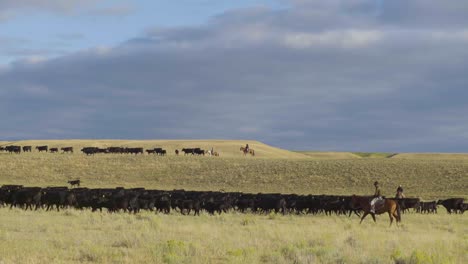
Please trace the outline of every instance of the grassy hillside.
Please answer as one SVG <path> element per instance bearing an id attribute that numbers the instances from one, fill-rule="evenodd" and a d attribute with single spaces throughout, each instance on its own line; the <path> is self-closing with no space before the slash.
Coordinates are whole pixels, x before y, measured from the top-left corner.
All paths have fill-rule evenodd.
<path id="1" fill-rule="evenodd" d="M 298 151 L 296 152 L 307 156 L 310 158 L 315 159 L 356 159 L 360 158 L 360 156 L 353 154 L 355 153 L 345 152 L 329 152 L 309 151 Z"/>
<path id="2" fill-rule="evenodd" d="M 464 160 L 468 161 L 468 153 L 402 153 L 394 156 L 391 158 L 398 159 L 409 159 L 428 160 L 460 160 L 460 161 Z"/>
<path id="3" fill-rule="evenodd" d="M 260 153 L 255 157 L 245 156 L 236 151 L 245 141 L 88 141 L 38 141 L 16 142 L 22 145 L 34 145 L 47 144 L 51 146 L 108 146 L 112 145 L 154 147 L 177 148 L 184 146 L 214 147 L 222 156 L 216 157 L 175 156 L 171 151 L 169 156 L 102 154 L 93 156 L 87 156 L 78 152 L 74 154 L 26 153 L 20 155 L 0 153 L 0 184 L 19 184 L 44 186 L 53 185 L 65 185 L 67 180 L 80 178 L 86 187 L 112 187 L 119 186 L 132 187 L 143 186 L 149 188 L 169 189 L 180 188 L 199 190 L 216 190 L 223 189 L 227 191 L 297 193 L 306 194 L 368 194 L 373 192 L 372 183 L 376 180 L 381 182 L 383 194 L 393 197 L 396 187 L 401 183 L 404 187 L 407 195 L 430 199 L 459 196 L 468 198 L 468 160 L 458 159 L 371 159 L 360 158 L 346 159 L 317 159 L 301 154 L 275 148 L 253 141 L 248 143 Z"/>

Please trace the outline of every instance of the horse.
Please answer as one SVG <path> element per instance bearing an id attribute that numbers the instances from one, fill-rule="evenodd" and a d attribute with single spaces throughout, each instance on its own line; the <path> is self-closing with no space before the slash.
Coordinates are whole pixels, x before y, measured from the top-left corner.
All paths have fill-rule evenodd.
<path id="1" fill-rule="evenodd" d="M 375 209 L 375 213 L 372 213 L 370 203 L 374 197 L 370 196 L 359 196 L 353 195 L 351 198 L 350 204 L 352 208 L 361 208 L 364 212 L 360 222 L 360 224 L 369 213 L 375 222 L 376 222 L 375 214 L 379 215 L 387 212 L 389 216 L 390 220 L 390 226 L 392 225 L 394 217 L 397 224 L 401 222 L 401 210 L 398 202 L 393 199 L 384 199 L 382 204 L 380 206 L 376 205 Z"/>
<path id="2" fill-rule="evenodd" d="M 250 148 L 247 150 L 245 147 L 241 146 L 240 149 L 240 151 L 242 151 L 244 155 L 244 156 L 248 154 L 252 154 L 250 155 L 255 156 L 255 152 L 254 150 Z"/>

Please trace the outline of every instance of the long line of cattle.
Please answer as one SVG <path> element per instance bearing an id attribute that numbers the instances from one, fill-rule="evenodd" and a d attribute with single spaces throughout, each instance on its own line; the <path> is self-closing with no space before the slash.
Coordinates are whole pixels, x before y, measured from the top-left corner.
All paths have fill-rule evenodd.
<path id="1" fill-rule="evenodd" d="M 278 194 L 256 194 L 236 192 L 197 191 L 175 190 L 170 191 L 160 190 L 148 190 L 144 188 L 138 188 L 126 189 L 122 187 L 93 189 L 84 188 L 50 187 L 45 188 L 37 187 L 25 187 L 21 185 L 3 185 L 0 189 L 0 205 L 35 210 L 41 209 L 49 210 L 54 209 L 58 211 L 63 208 L 90 209 L 94 211 L 106 209 L 110 212 L 117 212 L 122 211 L 126 212 L 137 213 L 141 210 L 146 210 L 169 214 L 172 210 L 188 216 L 192 212 L 198 216 L 202 210 L 210 214 L 219 214 L 231 211 L 259 213 L 268 213 L 272 212 L 286 214 L 324 214 L 329 215 L 334 214 L 343 215 L 360 214 L 360 208 L 354 208 L 351 204 L 351 196 Z M 463 198 L 452 198 L 430 202 L 423 202 L 416 198 L 397 199 L 403 212 L 437 213 L 437 206 L 441 205 L 445 207 L 448 213 L 463 213 L 468 207 Z"/>
<path id="2" fill-rule="evenodd" d="M 80 150 L 87 155 L 92 155 L 101 153 L 108 154 L 144 154 L 145 152 L 149 154 L 153 154 L 163 156 L 167 154 L 166 150 L 162 148 L 145 149 L 141 147 L 109 147 L 105 148 L 93 147 L 85 147 Z M 54 147 L 49 148 L 48 146 L 36 146 L 34 149 L 40 152 L 61 153 L 74 153 L 74 147 L 64 147 L 60 148 Z M 6 152 L 19 154 L 22 152 L 32 152 L 33 146 L 23 146 L 9 145 L 11 146 L 0 147 L 0 152 Z M 200 148 L 182 148 L 181 152 L 182 152 L 186 155 L 205 155 L 206 151 Z M 175 154 L 178 155 L 179 154 L 179 150 L 175 150 Z"/>

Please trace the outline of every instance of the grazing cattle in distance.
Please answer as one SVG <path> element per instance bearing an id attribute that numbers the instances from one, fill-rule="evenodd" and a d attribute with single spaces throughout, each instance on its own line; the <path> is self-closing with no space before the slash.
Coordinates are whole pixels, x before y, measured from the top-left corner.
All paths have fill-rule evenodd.
<path id="1" fill-rule="evenodd" d="M 108 153 L 119 154 L 123 153 L 124 152 L 124 148 L 120 147 L 108 147 L 107 149 Z"/>
<path id="2" fill-rule="evenodd" d="M 153 150 L 155 155 L 156 154 L 161 156 L 165 156 L 167 153 L 167 151 L 161 148 L 154 148 Z"/>
<path id="3" fill-rule="evenodd" d="M 153 149 L 148 149 L 145 151 L 149 154 L 154 154 L 157 152 Z"/>
<path id="4" fill-rule="evenodd" d="M 184 152 L 184 155 L 189 155 L 187 154 L 196 155 L 205 155 L 205 151 L 200 148 L 184 148 L 183 147 L 182 152 Z"/>
<path id="5" fill-rule="evenodd" d="M 23 152 L 32 152 L 32 146 L 23 146 L 22 148 Z"/>
<path id="6" fill-rule="evenodd" d="M 193 154 L 198 155 L 203 155 L 203 156 L 205 155 L 205 151 L 204 150 L 199 148 L 195 148 L 193 151 Z"/>
<path id="7" fill-rule="evenodd" d="M 21 152 L 21 147 L 19 146 L 8 146 L 4 148 L 7 150 L 5 151 L 8 151 L 10 153 L 20 154 Z"/>
<path id="8" fill-rule="evenodd" d="M 93 155 L 99 152 L 99 148 L 95 147 L 85 147 L 81 149 L 82 152 L 87 155 Z"/>
<path id="9" fill-rule="evenodd" d="M 66 182 L 70 184 L 72 188 L 75 186 L 80 187 L 80 180 L 79 179 L 75 180 L 71 180 Z"/>
<path id="10" fill-rule="evenodd" d="M 179 156 L 177 155 L 179 155 L 179 150 L 177 148 L 175 151 L 175 155 Z"/>
<path id="11" fill-rule="evenodd" d="M 137 155 L 138 154 L 144 154 L 144 149 L 142 148 L 136 147 L 138 148 L 125 148 L 125 153 L 133 154 Z"/>
<path id="12" fill-rule="evenodd" d="M 51 148 L 49 149 L 50 153 L 58 153 L 59 149 L 58 151 L 58 148 Z"/>
<path id="13" fill-rule="evenodd" d="M 48 146 L 36 146 L 36 149 L 40 152 L 44 151 L 47 152 L 48 152 Z"/>
<path id="14" fill-rule="evenodd" d="M 0 151 L 6 151 L 6 148 L 4 147 L 0 147 Z"/>
<path id="15" fill-rule="evenodd" d="M 182 152 L 184 152 L 184 155 L 194 154 L 194 149 L 192 148 L 184 148 L 183 147 Z"/>
<path id="16" fill-rule="evenodd" d="M 149 154 L 154 154 L 162 156 L 165 156 L 167 153 L 167 151 L 161 148 L 156 148 L 152 149 L 149 149 L 145 151 Z"/>
<path id="17" fill-rule="evenodd" d="M 73 147 L 64 147 L 60 149 L 64 152 L 62 153 L 73 153 Z"/>

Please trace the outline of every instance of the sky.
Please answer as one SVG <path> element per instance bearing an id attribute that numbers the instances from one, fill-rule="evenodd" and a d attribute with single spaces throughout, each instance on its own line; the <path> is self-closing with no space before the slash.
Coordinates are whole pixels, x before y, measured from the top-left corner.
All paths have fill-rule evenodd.
<path id="1" fill-rule="evenodd" d="M 47 139 L 236 139 L 255 140 L 291 150 L 410 152 L 467 152 L 468 144 L 468 2 L 463 0 L 268 0 L 185 0 L 175 1 L 145 0 L 0 0 L 0 140 Z"/>

